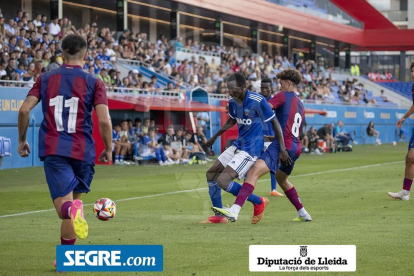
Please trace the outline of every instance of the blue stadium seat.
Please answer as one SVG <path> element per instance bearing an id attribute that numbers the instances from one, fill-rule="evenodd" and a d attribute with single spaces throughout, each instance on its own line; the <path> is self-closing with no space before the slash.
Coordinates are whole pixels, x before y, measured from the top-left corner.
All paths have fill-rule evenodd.
<path id="1" fill-rule="evenodd" d="M 3 139 L 5 138 L 1 137 L 0 138 L 0 157 L 3 157 L 4 156 L 4 152 Z"/>
<path id="2" fill-rule="evenodd" d="M 7 157 L 11 156 L 11 139 L 9 138 L 3 138 L 3 142 L 4 156 Z"/>

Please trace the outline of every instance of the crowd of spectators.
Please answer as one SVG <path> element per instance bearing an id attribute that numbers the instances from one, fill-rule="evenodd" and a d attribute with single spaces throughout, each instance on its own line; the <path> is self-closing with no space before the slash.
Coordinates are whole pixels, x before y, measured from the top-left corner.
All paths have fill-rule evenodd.
<path id="1" fill-rule="evenodd" d="M 129 119 L 115 125 L 113 131 L 114 165 L 130 165 L 134 163 L 133 161 L 152 160 L 156 160 L 161 166 L 177 164 L 192 164 L 195 162 L 202 164 L 211 161 L 208 157 L 211 153 L 206 144 L 207 139 L 202 125 L 196 127 L 196 132 L 194 133 L 184 128 L 174 128 L 174 126 L 168 126 L 164 134 L 160 134 L 153 118 L 146 118 L 142 121 L 139 117 L 133 121 Z"/>
<path id="2" fill-rule="evenodd" d="M 249 90 L 259 92 L 261 78 L 274 79 L 274 91 L 278 90 L 278 83 L 275 79 L 276 74 L 285 69 L 295 68 L 303 74 L 303 82 L 299 86 L 298 95 L 301 99 L 315 101 L 340 101 L 352 104 L 377 104 L 376 100 L 368 96 L 362 84 L 353 79 L 340 83 L 332 78 L 332 69 L 326 69 L 323 58 L 318 61 L 306 60 L 301 55 L 297 60 L 276 54 L 272 56 L 264 52 L 259 55 L 246 52 L 242 55 L 232 47 L 213 45 L 207 45 L 191 39 L 184 41 L 180 37 L 173 41 L 168 41 L 164 35 L 160 35 L 158 41 L 150 41 L 145 33 L 134 33 L 127 29 L 118 37 L 109 28 L 101 27 L 94 22 L 77 29 L 68 18 L 54 18 L 49 22 L 46 15 L 36 14 L 32 19 L 27 12 L 18 11 L 15 17 L 4 17 L 0 10 L 0 80 L 25 81 L 29 86 L 37 79 L 41 73 L 58 68 L 62 63 L 61 40 L 68 34 L 77 33 L 86 39 L 88 46 L 84 69 L 100 78 L 111 91 L 126 93 L 139 89 L 150 91 L 168 90 L 181 92 L 183 87 L 192 88 L 201 86 L 211 93 L 228 94 L 226 80 L 231 73 L 238 72 L 246 76 Z M 146 78 L 136 69 L 129 71 L 127 75 L 121 75 L 121 71 L 117 69 L 117 62 L 119 58 L 145 62 L 147 68 L 175 77 L 176 81 L 168 83 L 166 87 L 161 87 L 155 73 L 150 80 Z M 205 57 L 199 54 L 184 60 L 177 61 L 174 54 L 177 49 L 184 49 L 200 53 L 210 52 L 219 54 L 220 58 L 207 64 Z M 393 79 L 389 72 L 382 74 L 370 73 L 370 79 Z M 0 81 L 1 85 L 18 86 L 23 85 Z"/>
<path id="3" fill-rule="evenodd" d="M 396 80 L 388 70 L 387 71 L 379 72 L 377 71 L 368 73 L 368 77 L 371 81 L 378 82 L 396 82 Z"/>

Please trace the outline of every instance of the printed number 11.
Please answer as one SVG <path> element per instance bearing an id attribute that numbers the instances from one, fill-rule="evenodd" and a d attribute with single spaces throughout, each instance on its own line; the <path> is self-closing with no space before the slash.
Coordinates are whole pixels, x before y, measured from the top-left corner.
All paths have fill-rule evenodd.
<path id="1" fill-rule="evenodd" d="M 78 107 L 79 98 L 77 97 L 73 97 L 69 99 L 64 101 L 64 98 L 63 96 L 56 96 L 55 98 L 51 99 L 50 100 L 49 106 L 53 106 L 55 107 L 54 112 L 54 117 L 56 125 L 58 131 L 64 131 L 63 122 L 63 116 L 62 118 L 63 109 L 65 107 L 69 108 L 68 129 L 68 133 L 76 133 L 76 126 Z M 63 102 L 64 102 L 64 106 L 63 108 Z"/>

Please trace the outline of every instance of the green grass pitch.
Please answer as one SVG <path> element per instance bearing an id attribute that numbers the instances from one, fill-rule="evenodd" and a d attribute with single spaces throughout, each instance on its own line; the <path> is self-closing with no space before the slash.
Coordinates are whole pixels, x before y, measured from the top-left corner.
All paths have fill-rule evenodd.
<path id="1" fill-rule="evenodd" d="M 302 155 L 296 164 L 291 180 L 296 187 L 304 205 L 313 218 L 311 223 L 291 222 L 297 213 L 286 197 L 271 199 L 263 220 L 257 225 L 250 224 L 252 206 L 247 202 L 237 222 L 225 225 L 203 225 L 198 222 L 212 215 L 205 179 L 205 172 L 211 164 L 205 165 L 160 167 L 156 166 L 125 167 L 113 166 L 97 166 L 91 192 L 82 198 L 87 205 L 85 210 L 90 230 L 88 239 L 76 244 L 160 244 L 164 246 L 164 271 L 160 273 L 146 273 L 142 275 L 249 275 L 248 260 L 248 245 L 306 245 L 355 244 L 357 248 L 357 275 L 414 275 L 414 241 L 413 237 L 414 221 L 414 199 L 405 202 L 393 200 L 387 196 L 387 191 L 400 191 L 404 175 L 404 159 L 408 144 L 399 144 L 395 147 L 390 145 L 374 146 L 356 146 L 351 153 L 326 154 L 322 156 Z M 60 221 L 54 211 L 42 168 L 0 170 L 0 275 L 56 275 L 52 264 L 55 257 L 55 247 L 59 242 Z M 106 222 L 99 221 L 94 217 L 91 204 L 100 197 L 109 197 L 117 203 L 117 214 L 114 220 Z M 270 185 L 268 175 L 262 178 L 255 192 L 259 195 L 268 196 Z M 140 273 L 67 273 L 67 275 L 136 275 Z M 224 194 L 223 203 L 232 205 L 234 197 Z M 3 216 L 46 209 L 42 212 L 8 217 Z M 329 275 L 351 275 L 348 273 L 329 273 Z"/>

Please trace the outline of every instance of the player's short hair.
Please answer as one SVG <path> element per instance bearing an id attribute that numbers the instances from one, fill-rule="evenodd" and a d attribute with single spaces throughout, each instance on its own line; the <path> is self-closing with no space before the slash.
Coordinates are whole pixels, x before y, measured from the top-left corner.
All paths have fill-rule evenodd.
<path id="1" fill-rule="evenodd" d="M 141 123 L 141 119 L 139 118 L 135 118 L 135 121 L 133 122 L 138 123 L 138 122 Z"/>
<path id="2" fill-rule="evenodd" d="M 272 80 L 268 78 L 263 78 L 261 81 L 261 83 L 270 83 L 268 84 L 272 85 Z"/>
<path id="3" fill-rule="evenodd" d="M 151 131 L 155 131 L 155 128 L 153 127 L 149 127 L 148 129 L 148 133 Z"/>
<path id="4" fill-rule="evenodd" d="M 227 80 L 228 82 L 232 81 L 236 81 L 237 86 L 240 87 L 245 86 L 246 84 L 246 80 L 244 76 L 242 74 L 238 73 L 234 73 L 229 76 Z"/>
<path id="5" fill-rule="evenodd" d="M 83 59 L 83 55 L 84 56 L 87 49 L 87 45 L 86 40 L 81 36 L 76 34 L 72 34 L 67 36 L 63 39 L 61 47 L 63 52 L 63 54 L 66 60 L 79 60 Z"/>
<path id="6" fill-rule="evenodd" d="M 296 86 L 300 84 L 302 81 L 302 76 L 300 72 L 298 70 L 294 69 L 286 69 L 281 72 L 277 74 L 277 78 L 281 80 L 289 80 L 293 82 Z"/>
<path id="7" fill-rule="evenodd" d="M 410 70 L 412 70 L 414 67 L 414 61 L 412 61 L 410 66 Z"/>

